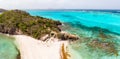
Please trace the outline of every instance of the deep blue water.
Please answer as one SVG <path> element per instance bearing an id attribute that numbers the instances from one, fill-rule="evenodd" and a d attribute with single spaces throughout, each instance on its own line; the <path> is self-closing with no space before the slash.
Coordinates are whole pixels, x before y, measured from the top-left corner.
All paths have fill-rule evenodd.
<path id="1" fill-rule="evenodd" d="M 73 54 L 72 59 L 120 59 L 120 55 L 119 57 L 120 51 L 119 52 L 120 48 L 120 18 L 120 11 L 118 10 L 25 10 L 28 12 L 32 15 L 35 16 L 41 16 L 46 18 L 50 18 L 51 19 L 60 21 L 64 23 L 63 30 L 68 32 L 74 34 L 78 35 L 80 38 L 78 41 L 70 45 L 70 51 L 72 51 L 71 54 Z M 104 49 L 101 49 L 93 47 L 92 48 L 87 44 L 92 44 L 90 43 L 94 40 L 97 40 L 101 42 L 99 43 L 108 43 L 113 44 L 114 47 L 117 52 L 118 53 L 113 53 L 111 56 L 111 53 L 110 53 Z"/>

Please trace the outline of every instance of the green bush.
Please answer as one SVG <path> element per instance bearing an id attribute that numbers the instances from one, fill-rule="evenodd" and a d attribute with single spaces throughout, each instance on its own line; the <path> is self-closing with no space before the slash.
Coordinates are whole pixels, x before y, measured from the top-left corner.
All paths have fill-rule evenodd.
<path id="1" fill-rule="evenodd" d="M 5 33 L 9 33 L 12 28 L 16 29 L 20 29 L 18 30 L 22 31 L 23 34 L 31 36 L 38 39 L 42 36 L 46 34 L 49 34 L 51 31 L 60 32 L 58 25 L 60 25 L 62 24 L 58 21 L 54 21 L 50 19 L 45 18 L 37 16 L 32 16 L 28 13 L 24 11 L 18 10 L 9 10 L 11 11 L 7 11 L 1 14 L 0 17 L 0 32 Z M 12 34 L 15 34 L 16 32 L 16 30 L 14 30 Z"/>

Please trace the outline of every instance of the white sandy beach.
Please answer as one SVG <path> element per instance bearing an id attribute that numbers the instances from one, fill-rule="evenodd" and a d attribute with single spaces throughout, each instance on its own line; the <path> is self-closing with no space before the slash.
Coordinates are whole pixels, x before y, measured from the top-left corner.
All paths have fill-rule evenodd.
<path id="1" fill-rule="evenodd" d="M 22 35 L 14 35 L 14 36 L 16 39 L 16 44 L 17 44 L 21 54 L 21 59 L 62 59 L 61 56 L 61 54 L 60 53 L 62 44 L 66 45 L 65 46 L 65 48 L 68 44 L 68 42 L 66 41 L 57 41 L 57 39 L 54 41 L 51 40 L 46 42 L 43 42 L 39 40 L 37 40 L 28 36 Z"/>

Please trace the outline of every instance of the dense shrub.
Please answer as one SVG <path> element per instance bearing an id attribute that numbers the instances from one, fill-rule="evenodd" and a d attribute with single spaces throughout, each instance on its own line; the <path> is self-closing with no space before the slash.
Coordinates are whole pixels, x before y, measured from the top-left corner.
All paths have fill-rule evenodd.
<path id="1" fill-rule="evenodd" d="M 50 19 L 45 18 L 37 16 L 32 16 L 28 13 L 24 11 L 18 10 L 12 10 L 4 12 L 0 15 L 0 32 L 4 33 L 13 34 L 13 35 L 16 34 L 23 34 L 31 36 L 38 39 L 42 36 L 46 34 L 49 34 L 51 31 L 60 32 L 60 30 L 58 26 L 59 25 L 60 25 L 62 24 L 58 21 L 54 21 Z M 18 30 L 18 32 L 21 31 L 20 33 L 17 33 Z"/>

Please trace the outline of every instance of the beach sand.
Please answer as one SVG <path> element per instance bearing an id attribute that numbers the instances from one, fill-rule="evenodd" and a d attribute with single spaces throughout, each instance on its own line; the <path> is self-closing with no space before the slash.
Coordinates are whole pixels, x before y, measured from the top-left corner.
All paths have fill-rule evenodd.
<path id="1" fill-rule="evenodd" d="M 16 39 L 16 41 L 15 41 L 17 45 L 19 50 L 20 50 L 21 59 L 64 59 L 64 56 L 66 59 L 66 56 L 62 55 L 65 53 L 66 54 L 66 50 L 65 49 L 66 49 L 67 44 L 68 46 L 68 41 L 58 41 L 57 39 L 53 38 L 55 40 L 50 40 L 46 42 L 45 42 L 38 40 L 35 39 L 29 36 L 21 35 L 14 35 L 14 36 Z M 64 43 L 64 47 L 63 45 Z M 63 51 L 61 50 L 65 50 Z"/>

